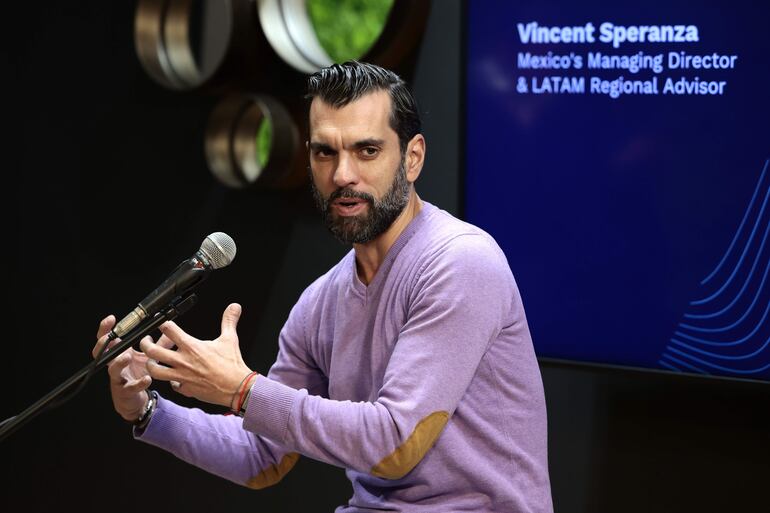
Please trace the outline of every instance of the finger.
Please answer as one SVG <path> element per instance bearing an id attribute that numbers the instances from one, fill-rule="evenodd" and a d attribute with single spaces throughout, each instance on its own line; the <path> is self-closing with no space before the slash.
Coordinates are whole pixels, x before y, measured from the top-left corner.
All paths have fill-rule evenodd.
<path id="1" fill-rule="evenodd" d="M 98 340 L 92 349 L 92 357 L 97 358 L 100 354 L 105 341 L 107 340 L 105 336 Z M 111 348 L 118 344 L 121 340 L 120 338 L 116 338 L 109 342 L 108 348 Z"/>
<path id="2" fill-rule="evenodd" d="M 235 334 L 237 326 L 242 310 L 241 305 L 232 302 L 225 310 L 222 316 L 221 329 L 222 334 Z"/>
<path id="3" fill-rule="evenodd" d="M 171 349 L 175 346 L 174 342 L 164 335 L 160 336 L 157 342 L 154 342 L 152 337 L 149 335 L 147 335 L 140 340 L 139 346 L 141 347 L 142 341 L 146 340 L 152 344 L 153 342 L 158 345 L 167 349 Z M 137 351 L 132 349 L 136 354 L 142 354 Z"/>
<path id="4" fill-rule="evenodd" d="M 146 360 L 146 356 L 141 352 L 133 348 L 130 348 L 125 352 L 130 353 L 131 362 L 129 365 L 135 362 L 140 362 L 142 366 L 141 372 L 143 372 L 143 366 Z M 133 367 L 131 370 L 134 371 Z"/>
<path id="5" fill-rule="evenodd" d="M 153 344 L 153 338 L 149 335 L 145 335 L 140 341 L 138 345 L 139 349 L 141 349 L 143 343 L 147 342 L 145 343 Z M 143 354 L 143 351 L 138 351 L 132 347 L 132 351 L 134 351 L 138 354 Z"/>
<path id="6" fill-rule="evenodd" d="M 140 378 L 130 381 L 125 384 L 123 388 L 125 392 L 130 393 L 136 393 L 146 389 L 151 385 L 152 379 L 149 375 L 145 375 Z"/>
<path id="7" fill-rule="evenodd" d="M 175 343 L 169 338 L 166 336 L 162 334 L 159 338 L 156 344 L 162 347 L 167 349 L 171 349 L 175 347 Z"/>
<path id="8" fill-rule="evenodd" d="M 171 380 L 170 383 L 172 389 L 176 392 L 184 396 L 189 397 L 196 397 L 196 393 L 201 391 L 193 383 L 189 382 L 185 383 L 181 383 L 177 381 Z"/>
<path id="9" fill-rule="evenodd" d="M 110 331 L 113 327 L 115 325 L 116 319 L 114 315 L 109 315 L 100 322 L 99 326 L 96 339 L 100 339 Z"/>
<path id="10" fill-rule="evenodd" d="M 151 358 L 146 364 L 146 368 L 148 373 L 152 379 L 163 381 L 172 381 L 170 380 L 180 381 L 179 372 L 172 368 L 163 366 Z"/>
<path id="11" fill-rule="evenodd" d="M 125 381 L 122 375 L 122 371 L 127 367 L 131 360 L 129 353 L 123 353 L 111 361 L 108 365 L 108 373 L 112 384 L 121 384 Z"/>
<path id="12" fill-rule="evenodd" d="M 105 341 L 107 333 L 111 330 L 115 323 L 115 317 L 112 315 L 110 315 L 101 321 L 97 333 L 97 341 L 93 348 L 91 353 L 93 358 L 97 357 L 101 351 Z M 114 345 L 118 341 L 113 341 L 110 346 Z"/>
<path id="13" fill-rule="evenodd" d="M 167 321 L 160 326 L 159 329 L 163 335 L 164 335 L 172 342 L 176 345 L 182 347 L 188 344 L 192 341 L 196 340 L 179 327 L 174 321 Z"/>
<path id="14" fill-rule="evenodd" d="M 140 342 L 140 348 L 147 357 L 156 361 L 172 367 L 187 367 L 186 363 L 183 357 L 178 352 L 158 346 L 146 338 Z"/>

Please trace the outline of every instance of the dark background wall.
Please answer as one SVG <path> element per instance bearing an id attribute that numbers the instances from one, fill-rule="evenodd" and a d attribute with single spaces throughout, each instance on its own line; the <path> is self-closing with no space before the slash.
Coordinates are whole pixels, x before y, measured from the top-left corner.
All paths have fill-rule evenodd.
<path id="1" fill-rule="evenodd" d="M 133 47 L 133 2 L 83 2 L 26 5 L 8 19 L 3 50 L 5 103 L 13 136 L 2 138 L 10 211 L 4 218 L 5 253 L 12 255 L 10 269 L 2 279 L 6 297 L 4 350 L 0 361 L 1 419 L 20 412 L 87 363 L 99 319 L 108 313 L 122 314 L 163 279 L 178 262 L 191 255 L 208 232 L 226 231 L 238 242 L 238 255 L 232 266 L 219 271 L 201 287 L 200 304 L 179 323 L 202 339 L 217 335 L 221 312 L 230 300 L 245 305 L 239 331 L 244 355 L 251 367 L 266 372 L 275 355 L 277 332 L 302 289 L 347 251 L 324 232 L 305 187 L 294 191 L 232 190 L 218 184 L 205 167 L 202 139 L 205 123 L 216 96 L 167 91 L 150 80 L 139 66 Z M 542 363 L 549 413 L 550 466 L 556 512 L 768 511 L 764 492 L 770 472 L 770 391 L 764 385 Z M 123 511 L 329 511 L 349 498 L 350 488 L 341 470 L 303 458 L 281 484 L 257 493 L 207 474 L 131 438 L 129 427 L 113 412 L 103 371 L 75 399 L 38 417 L 0 444 L 0 505 L 6 511 L 96 510 Z M 429 148 L 426 168 L 417 186 L 422 197 L 454 213 L 461 214 L 462 128 L 462 1 L 434 2 L 425 37 L 408 71 L 422 108 Z M 165 385 L 157 386 L 164 395 L 175 396 Z"/>

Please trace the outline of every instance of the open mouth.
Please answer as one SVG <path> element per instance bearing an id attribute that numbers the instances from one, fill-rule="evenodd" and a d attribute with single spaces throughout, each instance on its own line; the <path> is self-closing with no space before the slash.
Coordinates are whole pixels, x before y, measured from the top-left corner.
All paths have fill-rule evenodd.
<path id="1" fill-rule="evenodd" d="M 359 213 L 367 203 L 365 200 L 358 198 L 341 198 L 333 201 L 333 206 L 340 214 L 345 215 L 351 215 Z"/>

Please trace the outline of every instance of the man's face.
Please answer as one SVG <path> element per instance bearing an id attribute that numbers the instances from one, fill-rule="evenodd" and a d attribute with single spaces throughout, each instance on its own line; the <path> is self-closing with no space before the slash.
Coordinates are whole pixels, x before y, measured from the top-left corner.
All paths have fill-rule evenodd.
<path id="1" fill-rule="evenodd" d="M 313 193 L 329 230 L 340 240 L 346 243 L 364 243 L 372 240 L 387 230 L 408 203 L 410 187 L 399 145 L 398 136 L 389 123 L 391 101 L 387 91 L 376 91 L 338 109 L 315 98 L 310 107 L 310 137 L 309 146 Z"/>

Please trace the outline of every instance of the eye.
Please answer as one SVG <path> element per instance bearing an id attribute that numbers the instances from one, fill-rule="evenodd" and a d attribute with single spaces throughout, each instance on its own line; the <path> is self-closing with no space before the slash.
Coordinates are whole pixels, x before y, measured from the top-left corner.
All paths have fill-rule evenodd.
<path id="1" fill-rule="evenodd" d="M 361 149 L 361 155 L 365 157 L 366 158 L 371 158 L 376 157 L 379 153 L 379 148 L 372 146 L 368 146 Z"/>
<path id="2" fill-rule="evenodd" d="M 337 153 L 333 150 L 329 148 L 320 148 L 316 150 L 313 153 L 316 158 L 327 158 L 332 157 Z"/>

